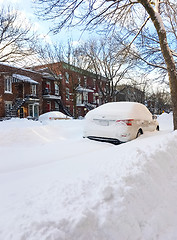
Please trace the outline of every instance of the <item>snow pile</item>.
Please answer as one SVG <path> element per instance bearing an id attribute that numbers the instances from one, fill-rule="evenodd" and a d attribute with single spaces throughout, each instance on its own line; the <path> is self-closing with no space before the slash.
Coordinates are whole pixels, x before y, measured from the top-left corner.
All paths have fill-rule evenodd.
<path id="1" fill-rule="evenodd" d="M 52 112 L 48 112 L 43 114 L 39 116 L 39 121 L 42 122 L 50 120 L 56 120 L 67 119 L 67 120 L 72 118 L 66 115 L 61 112 L 57 111 L 50 111 Z"/>
<path id="2" fill-rule="evenodd" d="M 90 111 L 86 114 L 86 119 L 91 119 L 95 118 L 102 117 L 109 119 L 115 119 L 115 120 L 119 119 L 123 120 L 121 119 L 143 119 L 152 120 L 152 115 L 146 107 L 146 106 L 140 103 L 134 102 L 110 102 L 105 104 L 104 104 Z"/>
<path id="3" fill-rule="evenodd" d="M 0 178 L 0 239 L 11 240 L 107 240 L 141 240 L 157 239 L 162 240 L 172 240 L 177 238 L 177 208 L 176 204 L 177 194 L 177 132 L 163 131 L 146 134 L 137 139 L 127 143 L 116 146 L 110 144 L 91 141 L 87 139 L 82 139 L 83 124 L 85 120 L 53 121 L 45 125 L 38 122 L 15 120 L 0 124 L 0 134 L 3 133 L 3 137 L 7 139 L 4 132 L 6 128 L 9 139 L 7 146 L 0 144 L 1 157 L 0 166 L 1 171 Z M 29 135 L 28 128 L 34 129 L 42 136 L 48 137 L 49 141 L 38 141 L 37 145 L 31 143 L 31 139 L 35 138 L 34 134 Z M 16 133 L 9 131 L 13 125 L 24 131 L 20 138 L 25 139 L 26 145 L 19 141 L 14 144 L 13 139 Z M 5 163 L 8 161 L 13 165 L 13 169 Z M 22 151 L 26 151 L 26 155 L 21 156 Z M 18 155 L 12 153 L 18 149 Z M 6 169 L 1 166 L 6 164 Z M 49 158 L 47 163 L 46 156 Z"/>
<path id="4" fill-rule="evenodd" d="M 172 113 L 167 114 L 169 113 L 164 113 L 158 116 L 157 120 L 158 120 L 160 126 L 160 130 L 168 130 L 166 131 L 171 130 L 173 130 L 173 113 L 171 112 Z"/>

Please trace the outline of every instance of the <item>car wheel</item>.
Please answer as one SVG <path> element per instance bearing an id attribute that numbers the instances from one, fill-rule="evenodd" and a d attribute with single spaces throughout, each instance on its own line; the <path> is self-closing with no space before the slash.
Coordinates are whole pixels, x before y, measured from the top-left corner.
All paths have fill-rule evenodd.
<path id="1" fill-rule="evenodd" d="M 159 125 L 157 125 L 156 130 L 159 131 L 160 129 L 159 130 Z"/>
<path id="2" fill-rule="evenodd" d="M 140 137 L 139 136 L 143 134 L 143 133 L 142 129 L 139 129 L 137 133 L 136 138 Z"/>

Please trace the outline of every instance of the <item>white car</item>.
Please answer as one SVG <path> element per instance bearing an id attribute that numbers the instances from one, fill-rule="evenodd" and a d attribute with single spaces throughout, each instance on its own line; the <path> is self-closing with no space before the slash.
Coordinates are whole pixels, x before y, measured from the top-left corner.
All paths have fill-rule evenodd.
<path id="1" fill-rule="evenodd" d="M 110 142 L 117 144 L 122 142 L 126 142 L 133 139 L 137 138 L 138 136 L 142 134 L 146 131 L 152 131 L 159 130 L 159 125 L 156 119 L 152 115 L 145 105 L 135 102 L 110 102 L 112 103 L 107 103 L 100 106 L 88 112 L 85 117 L 85 121 L 84 136 L 90 139 L 103 141 Z"/>

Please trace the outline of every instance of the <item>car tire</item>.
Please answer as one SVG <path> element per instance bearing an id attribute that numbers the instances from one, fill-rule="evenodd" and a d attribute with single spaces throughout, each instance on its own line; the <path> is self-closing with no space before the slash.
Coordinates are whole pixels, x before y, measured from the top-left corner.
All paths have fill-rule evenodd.
<path id="1" fill-rule="evenodd" d="M 159 131 L 160 130 L 159 125 L 157 125 L 156 130 Z"/>
<path id="2" fill-rule="evenodd" d="M 136 138 L 140 137 L 139 136 L 143 134 L 143 133 L 142 129 L 139 129 L 137 133 Z"/>

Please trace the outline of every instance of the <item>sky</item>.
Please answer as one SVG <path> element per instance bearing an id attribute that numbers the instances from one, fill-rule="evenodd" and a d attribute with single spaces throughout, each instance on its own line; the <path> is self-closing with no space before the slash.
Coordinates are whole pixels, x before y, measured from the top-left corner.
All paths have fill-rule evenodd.
<path id="1" fill-rule="evenodd" d="M 45 42 L 50 43 L 58 43 L 67 44 L 68 40 L 72 41 L 74 45 L 77 45 L 80 41 L 84 41 L 85 39 L 89 37 L 87 33 L 82 34 L 82 32 L 76 29 L 72 30 L 65 30 L 67 29 L 62 30 L 59 34 L 55 35 L 49 32 L 52 25 L 52 23 L 38 19 L 38 17 L 34 14 L 35 10 L 35 4 L 32 3 L 32 0 L 0 0 L 0 7 L 5 6 L 10 6 L 19 11 L 23 15 L 21 16 L 25 18 L 31 22 L 33 26 L 35 31 L 39 34 L 40 34 L 41 39 L 45 39 Z"/>
<path id="2" fill-rule="evenodd" d="M 81 43 L 86 41 L 91 38 L 96 37 L 96 33 L 90 32 L 84 32 L 84 34 L 81 30 L 75 29 L 64 29 L 59 33 L 57 35 L 53 35 L 50 31 L 50 27 L 52 26 L 52 23 L 48 21 L 43 21 L 38 18 L 35 14 L 35 4 L 31 1 L 33 0 L 0 0 L 0 7 L 5 6 L 10 6 L 20 12 L 22 20 L 22 22 L 24 18 L 28 20 L 32 23 L 34 29 L 39 35 L 42 42 L 52 44 L 60 44 L 64 46 L 67 46 L 69 40 L 70 44 L 72 42 L 74 46 L 76 46 Z M 152 78 L 149 74 L 149 79 L 154 78 L 154 70 L 152 73 Z"/>

